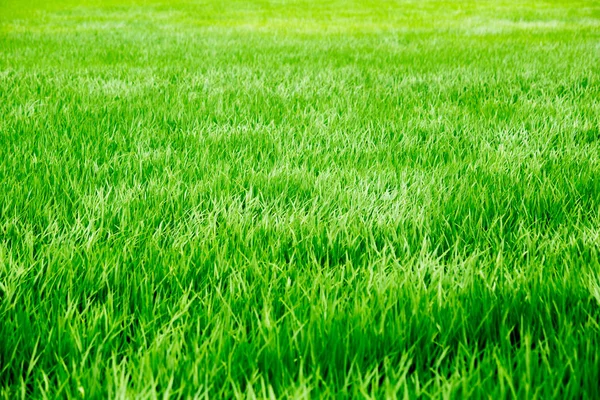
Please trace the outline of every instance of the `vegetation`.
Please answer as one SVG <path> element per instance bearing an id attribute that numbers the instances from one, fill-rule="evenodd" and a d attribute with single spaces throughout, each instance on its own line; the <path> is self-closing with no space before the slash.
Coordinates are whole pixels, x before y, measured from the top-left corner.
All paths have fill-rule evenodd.
<path id="1" fill-rule="evenodd" d="M 273 398 L 364 397 L 387 398 L 596 398 L 600 397 L 600 3 L 593 1 L 337 1 L 155 1 L 0 0 L 0 396 L 7 398 L 219 398 L 226 397 Z"/>

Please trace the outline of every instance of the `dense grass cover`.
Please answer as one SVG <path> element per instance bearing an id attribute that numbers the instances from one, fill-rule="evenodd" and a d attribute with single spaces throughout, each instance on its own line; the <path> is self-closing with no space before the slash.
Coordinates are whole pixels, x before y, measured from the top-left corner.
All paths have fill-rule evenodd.
<path id="1" fill-rule="evenodd" d="M 593 1 L 312 1 L 154 1 L 0 0 L 0 397 L 9 398 L 299 397 L 384 397 L 599 398 L 600 383 L 600 4 Z"/>

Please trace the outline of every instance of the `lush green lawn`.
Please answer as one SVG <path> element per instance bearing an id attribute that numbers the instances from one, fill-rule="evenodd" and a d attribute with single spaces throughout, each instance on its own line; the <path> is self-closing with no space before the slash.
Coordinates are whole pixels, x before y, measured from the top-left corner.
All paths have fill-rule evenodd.
<path id="1" fill-rule="evenodd" d="M 0 0 L 0 396 L 7 398 L 76 397 L 90 398 L 159 397 L 387 397 L 596 398 L 600 397 L 600 5 L 594 1 L 259 1 L 154 1 Z"/>

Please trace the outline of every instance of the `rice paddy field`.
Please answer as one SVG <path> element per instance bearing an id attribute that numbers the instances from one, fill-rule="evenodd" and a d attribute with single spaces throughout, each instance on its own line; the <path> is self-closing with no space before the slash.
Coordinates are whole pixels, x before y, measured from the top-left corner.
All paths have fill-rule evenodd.
<path id="1" fill-rule="evenodd" d="M 596 1 L 280 0 L 122 0 L 0 0 L 0 398 L 164 399 L 171 398 L 455 398 L 592 399 L 600 397 L 600 3 Z"/>

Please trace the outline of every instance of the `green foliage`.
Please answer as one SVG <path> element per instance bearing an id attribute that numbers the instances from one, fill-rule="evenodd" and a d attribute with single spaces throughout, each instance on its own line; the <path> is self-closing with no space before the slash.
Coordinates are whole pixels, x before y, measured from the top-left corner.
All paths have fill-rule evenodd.
<path id="1" fill-rule="evenodd" d="M 377 398 L 599 398 L 600 389 L 600 7 L 596 2 L 438 1 L 324 1 L 183 2 L 74 0 L 19 3 L 2 0 L 0 27 L 0 396 L 7 398 L 191 398 L 251 397 L 266 398 L 372 397 Z"/>

